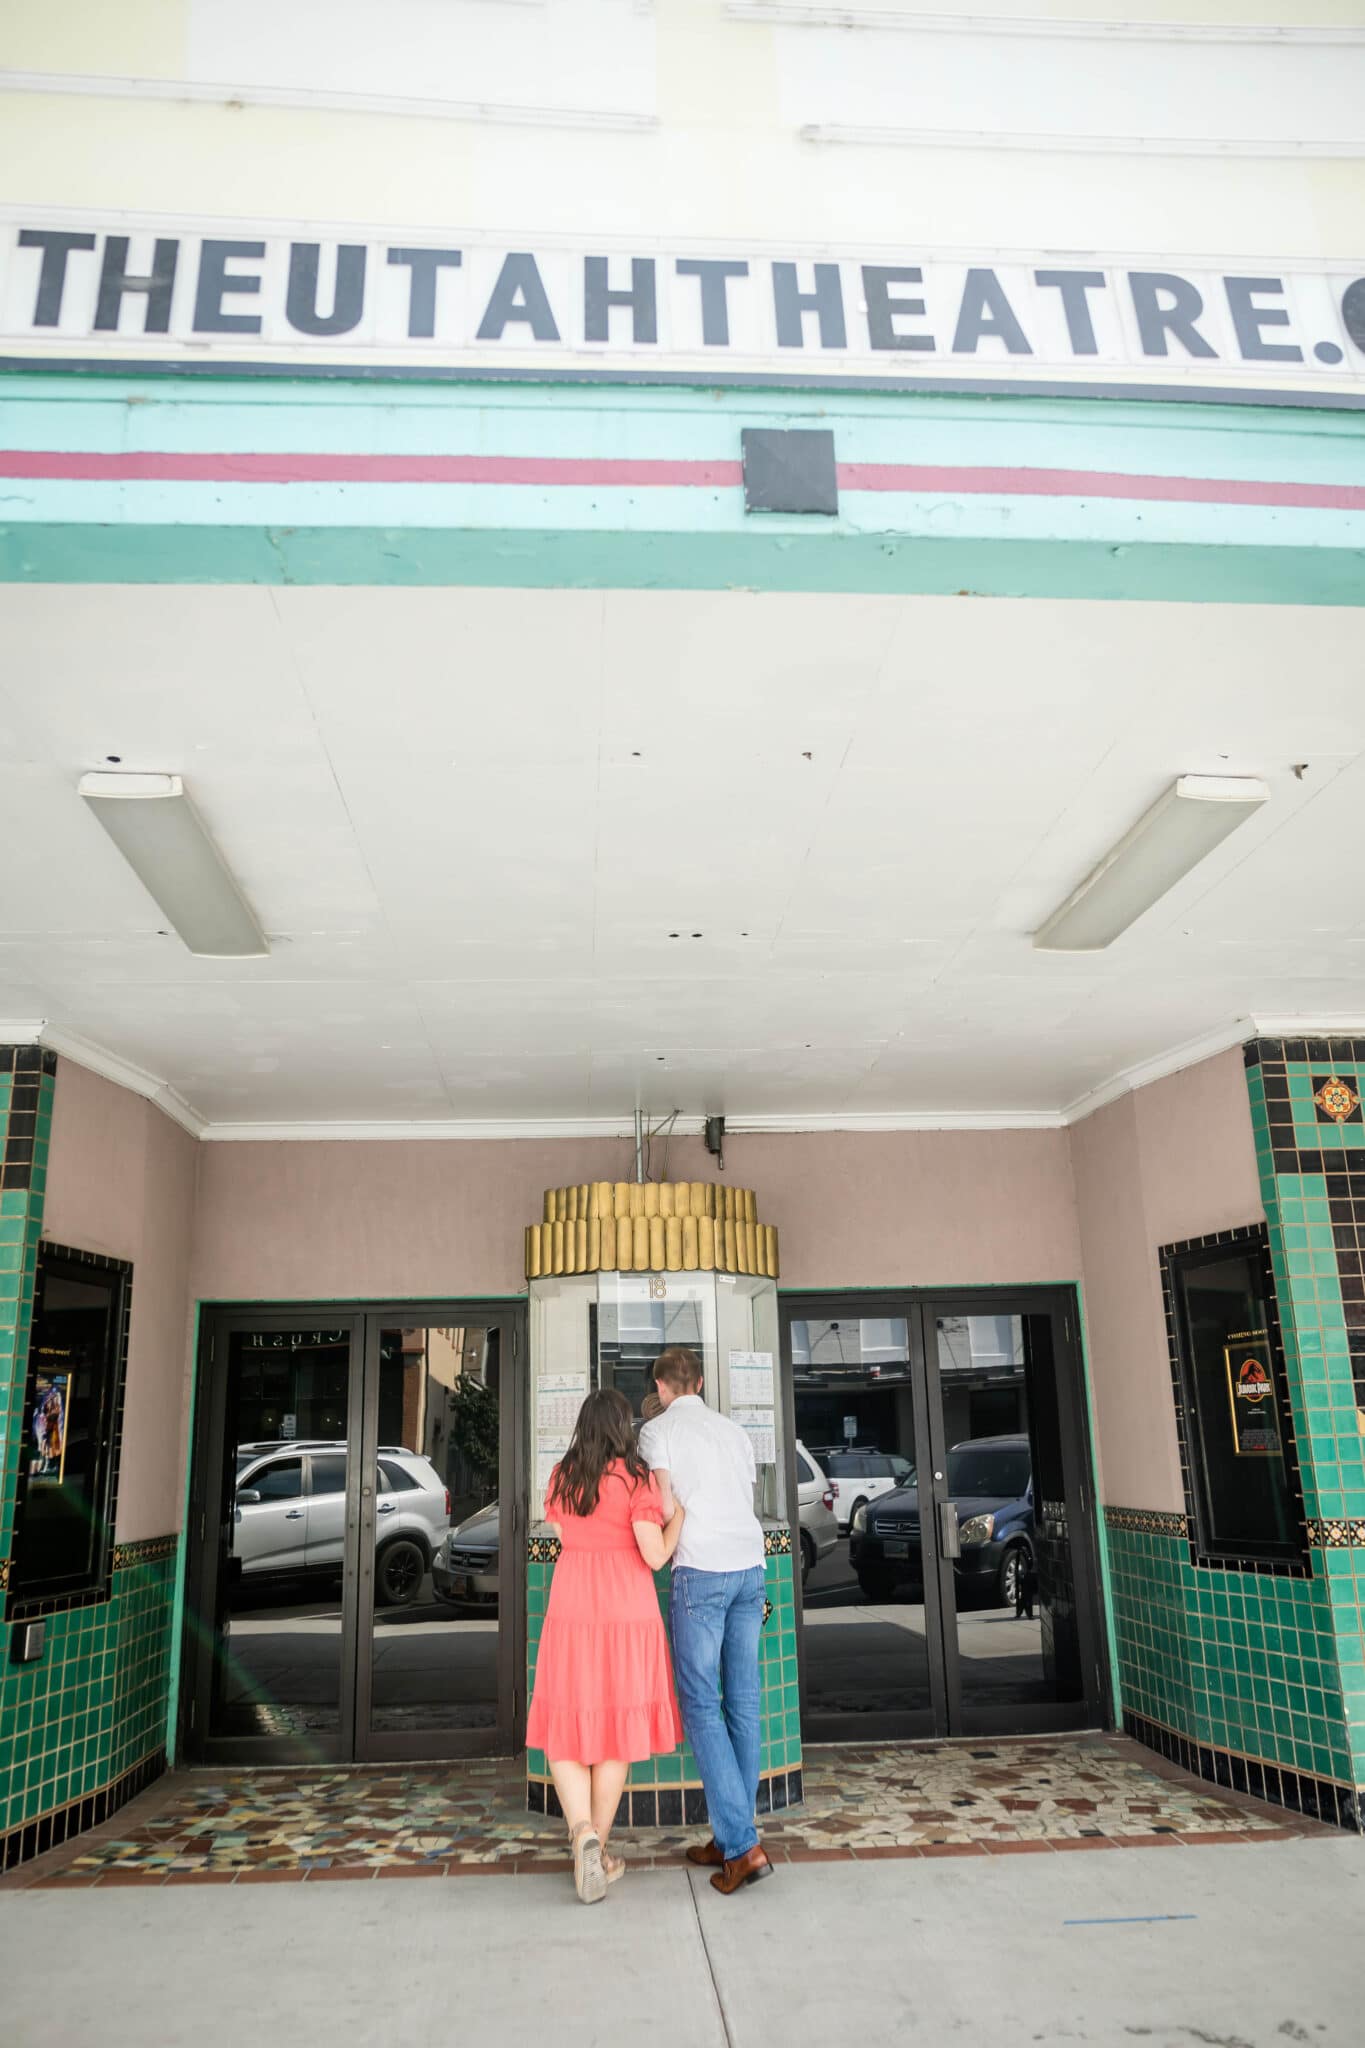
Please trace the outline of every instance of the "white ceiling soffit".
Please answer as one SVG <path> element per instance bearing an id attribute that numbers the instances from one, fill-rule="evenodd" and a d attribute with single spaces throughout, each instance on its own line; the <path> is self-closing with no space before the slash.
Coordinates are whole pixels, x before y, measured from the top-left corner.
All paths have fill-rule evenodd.
<path id="1" fill-rule="evenodd" d="M 1269 1018 L 1339 1032 L 1365 1013 L 1365 910 L 1358 889 L 1365 815 L 1365 705 L 1356 609 L 728 592 L 8 585 L 0 593 L 0 817 L 0 1015 L 214 1136 L 584 1136 L 628 1131 L 632 1111 L 725 1114 L 731 1130 L 1056 1127 L 1124 1088 L 1234 1043 Z M 82 774 L 108 768 L 180 775 L 271 943 L 268 958 L 216 962 L 189 956 L 76 794 Z M 1180 774 L 1263 777 L 1271 795 L 1258 812 L 1101 954 L 1041 956 L 1029 936 Z"/>

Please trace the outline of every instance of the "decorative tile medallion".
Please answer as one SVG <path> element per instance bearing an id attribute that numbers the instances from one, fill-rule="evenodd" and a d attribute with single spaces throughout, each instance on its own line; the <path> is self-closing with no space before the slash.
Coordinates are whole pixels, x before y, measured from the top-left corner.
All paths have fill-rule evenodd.
<path id="1" fill-rule="evenodd" d="M 1334 1074 L 1320 1080 L 1315 1075 L 1313 1099 L 1317 1106 L 1319 1119 L 1340 1125 L 1352 1120 L 1359 1120 L 1361 1098 L 1348 1082 Z"/>
<path id="2" fill-rule="evenodd" d="M 176 1556 L 179 1546 L 179 1537 L 172 1534 L 114 1546 L 112 1558 L 113 1569 L 117 1571 L 161 1561 Z"/>
<path id="3" fill-rule="evenodd" d="M 790 1528 L 781 1529 L 769 1529 L 764 1532 L 764 1547 L 766 1556 L 790 1556 L 792 1549 Z"/>
<path id="4" fill-rule="evenodd" d="M 549 1535 L 530 1535 L 527 1540 L 527 1561 L 533 1564 L 545 1564 L 557 1562 L 561 1549 L 560 1538 Z"/>
<path id="5" fill-rule="evenodd" d="M 1309 1544 L 1316 1549 L 1365 1548 L 1365 1519 L 1326 1519 L 1313 1517 L 1308 1522 Z"/>
<path id="6" fill-rule="evenodd" d="M 1189 1529 L 1188 1516 L 1180 1513 L 1105 1505 L 1103 1511 L 1105 1522 L 1111 1528 L 1137 1534 L 1169 1536 L 1183 1539 L 1188 1537 Z"/>

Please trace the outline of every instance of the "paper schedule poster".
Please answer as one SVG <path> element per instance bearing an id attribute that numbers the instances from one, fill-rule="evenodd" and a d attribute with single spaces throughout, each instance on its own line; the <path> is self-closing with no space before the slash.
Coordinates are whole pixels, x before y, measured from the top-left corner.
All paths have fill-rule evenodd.
<path id="1" fill-rule="evenodd" d="M 773 1357 L 770 1353 L 732 1350 L 729 1355 L 730 1381 L 729 1391 L 732 1414 L 741 1407 L 772 1407 L 774 1403 Z"/>
<path id="2" fill-rule="evenodd" d="M 772 1409 L 753 1406 L 737 1407 L 732 1404 L 731 1417 L 744 1432 L 752 1447 L 756 1466 L 775 1465 L 776 1459 L 774 1414 Z"/>
<path id="3" fill-rule="evenodd" d="M 543 1374 L 538 1381 L 536 1426 L 539 1432 L 565 1432 L 565 1445 L 576 1424 L 579 1411 L 588 1391 L 587 1375 L 580 1373 Z"/>
<path id="4" fill-rule="evenodd" d="M 533 1511 L 538 1514 L 554 1468 L 559 1463 L 568 1447 L 571 1433 L 538 1432 L 536 1447 L 536 1490 Z"/>

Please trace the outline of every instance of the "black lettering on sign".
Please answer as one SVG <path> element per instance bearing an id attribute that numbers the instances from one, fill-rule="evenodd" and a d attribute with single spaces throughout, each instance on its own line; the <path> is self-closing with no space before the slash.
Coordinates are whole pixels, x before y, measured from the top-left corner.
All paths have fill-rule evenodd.
<path id="1" fill-rule="evenodd" d="M 169 333 L 173 290 L 179 251 L 179 240 L 171 238 L 155 240 L 151 273 L 135 276 L 128 272 L 129 237 L 109 235 L 105 242 L 94 321 L 95 330 L 118 331 L 123 298 L 127 293 L 146 294 L 143 329 L 144 333 Z"/>
<path id="2" fill-rule="evenodd" d="M 797 264 L 790 262 L 773 262 L 772 274 L 778 346 L 800 348 L 804 346 L 804 324 L 806 313 L 817 314 L 821 348 L 844 349 L 847 341 L 839 265 L 832 263 L 814 263 L 814 289 L 806 294 L 799 289 Z"/>
<path id="3" fill-rule="evenodd" d="M 1030 355 L 1033 351 L 994 269 L 974 268 L 967 272 L 955 335 L 952 346 L 956 353 L 975 353 L 982 338 L 1003 340 L 1010 355 Z"/>
<path id="4" fill-rule="evenodd" d="M 932 335 L 901 332 L 895 325 L 897 317 L 923 317 L 926 309 L 923 297 L 892 294 L 891 286 L 897 284 L 921 285 L 923 276 L 921 267 L 889 267 L 864 265 L 861 272 L 866 304 L 870 346 L 875 350 L 934 352 L 935 344 Z"/>
<path id="5" fill-rule="evenodd" d="M 257 295 L 262 281 L 258 274 L 229 273 L 227 263 L 237 260 L 262 261 L 265 255 L 265 242 L 206 239 L 201 245 L 193 324 L 194 331 L 201 333 L 260 333 L 261 319 L 258 313 L 235 313 L 223 311 L 223 298 L 229 295 Z"/>
<path id="6" fill-rule="evenodd" d="M 1216 358 L 1217 351 L 1198 330 L 1194 324 L 1204 311 L 1204 302 L 1197 288 L 1187 278 L 1165 273 L 1130 272 L 1128 280 L 1144 355 L 1166 357 L 1173 337 L 1191 358 Z"/>
<path id="7" fill-rule="evenodd" d="M 291 243 L 285 317 L 296 331 L 312 336 L 337 336 L 351 331 L 360 324 L 363 313 L 367 252 L 364 245 L 338 245 L 332 312 L 321 315 L 317 307 L 320 255 L 320 245 L 316 243 Z"/>
<path id="8" fill-rule="evenodd" d="M 508 324 L 524 324 L 529 326 L 533 340 L 557 342 L 560 337 L 534 256 L 521 252 L 509 254 L 504 261 L 477 333 L 478 340 L 500 340 Z"/>
<path id="9" fill-rule="evenodd" d="M 463 253 L 457 249 L 389 248 L 387 256 L 388 265 L 408 266 L 410 273 L 408 326 L 408 338 L 432 338 L 435 334 L 436 298 L 439 272 L 442 267 L 460 267 Z"/>
<path id="10" fill-rule="evenodd" d="M 1365 352 L 1365 276 L 1352 282 L 1344 292 L 1341 304 L 1342 315 L 1349 337 L 1358 350 Z"/>
<path id="11" fill-rule="evenodd" d="M 1302 349 L 1292 344 L 1266 342 L 1261 331 L 1266 327 L 1289 327 L 1290 314 L 1284 307 L 1261 307 L 1256 302 L 1257 298 L 1273 293 L 1284 294 L 1284 283 L 1279 277 L 1228 277 L 1223 280 L 1241 356 L 1246 360 L 1303 361 Z"/>
<path id="12" fill-rule="evenodd" d="M 632 315 L 632 337 L 636 344 L 657 343 L 657 314 L 655 264 L 651 258 L 631 258 L 631 284 L 629 288 L 612 288 L 609 281 L 609 261 L 606 257 L 589 256 L 584 259 L 584 340 L 602 342 L 610 340 L 610 316 L 612 308 L 628 308 Z"/>
<path id="13" fill-rule="evenodd" d="M 60 324 L 68 258 L 72 252 L 94 251 L 97 238 L 92 234 L 25 229 L 18 234 L 18 246 L 22 249 L 40 249 L 42 254 L 33 323 L 36 327 L 55 327 Z"/>
<path id="14" fill-rule="evenodd" d="M 1095 355 L 1099 352 L 1087 294 L 1092 290 L 1104 289 L 1107 282 L 1103 271 L 1039 270 L 1034 273 L 1036 285 L 1060 292 L 1072 353 L 1078 356 Z"/>
<path id="15" fill-rule="evenodd" d="M 746 261 L 726 261 L 695 259 L 679 259 L 675 265 L 678 276 L 698 277 L 701 288 L 702 336 L 704 346 L 728 346 L 730 338 L 728 314 L 728 282 L 731 278 L 748 277 L 750 267 Z"/>

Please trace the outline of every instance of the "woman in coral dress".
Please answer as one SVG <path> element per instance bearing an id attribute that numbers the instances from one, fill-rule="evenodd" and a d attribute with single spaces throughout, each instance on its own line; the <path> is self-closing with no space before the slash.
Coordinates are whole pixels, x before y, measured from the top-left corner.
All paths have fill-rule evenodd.
<path id="1" fill-rule="evenodd" d="M 606 1388 L 586 1397 L 568 1450 L 550 1478 L 544 1513 L 562 1541 L 539 1647 L 526 1741 L 545 1752 L 573 1846 L 576 1890 L 584 1903 L 598 1902 L 625 1867 L 605 1850 L 630 1763 L 674 1750 L 682 1738 L 668 1649 L 652 1574 L 672 1557 L 683 1523 L 683 1509 L 666 1505 L 636 1446 L 630 1404 L 618 1390 Z"/>

